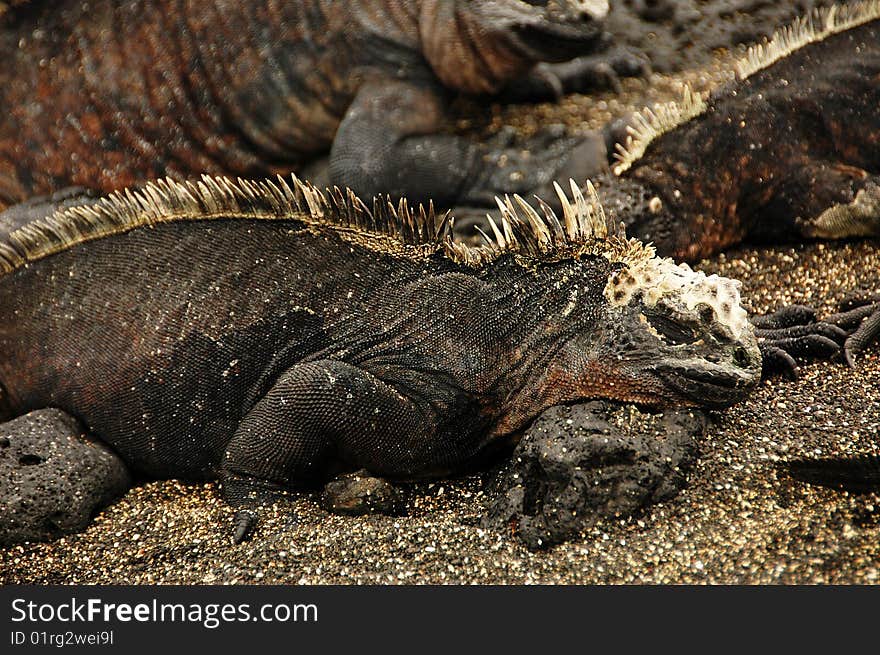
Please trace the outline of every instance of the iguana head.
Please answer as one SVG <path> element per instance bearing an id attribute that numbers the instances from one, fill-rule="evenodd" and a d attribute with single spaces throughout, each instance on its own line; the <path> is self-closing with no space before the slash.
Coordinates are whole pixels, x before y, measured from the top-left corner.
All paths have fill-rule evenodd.
<path id="1" fill-rule="evenodd" d="M 686 263 L 678 265 L 669 259 L 652 256 L 632 263 L 618 263 L 613 265 L 603 292 L 607 326 L 600 339 L 592 344 L 593 354 L 599 363 L 613 362 L 611 368 L 631 383 L 634 400 L 642 394 L 650 404 L 682 404 L 713 408 L 723 408 L 743 399 L 760 380 L 761 358 L 753 328 L 740 302 L 739 281 L 692 271 Z"/>
<path id="2" fill-rule="evenodd" d="M 609 11 L 608 0 L 508 0 L 495 2 L 474 2 L 478 14 L 485 23 L 495 29 L 506 31 L 512 43 L 536 61 L 550 62 L 564 61 L 589 52 L 602 32 L 602 24 Z"/>
<path id="3" fill-rule="evenodd" d="M 537 62 L 561 62 L 596 51 L 602 35 L 603 21 L 609 11 L 608 0 L 423 0 L 420 21 L 420 29 L 423 51 L 436 74 L 448 87 L 471 93 L 493 93 L 506 84 L 524 74 Z"/>
<path id="4" fill-rule="evenodd" d="M 634 251 L 635 262 L 611 261 L 602 254 L 589 253 L 538 265 L 519 284 L 530 296 L 520 302 L 541 308 L 517 352 L 524 375 L 517 376 L 525 393 L 517 401 L 516 416 L 536 415 L 548 406 L 594 398 L 604 398 L 656 407 L 693 406 L 714 409 L 727 407 L 745 398 L 760 381 L 761 359 L 753 329 L 740 302 L 738 281 L 693 271 L 685 265 Z"/>
<path id="5" fill-rule="evenodd" d="M 542 205 L 544 217 L 518 197 L 500 202 L 502 226 L 490 222 L 494 236 L 486 235 L 485 258 L 512 252 L 520 272 L 503 272 L 524 290 L 522 304 L 539 309 L 534 315 L 536 321 L 517 351 L 520 359 L 522 388 L 530 390 L 518 400 L 517 417 L 535 415 L 550 405 L 592 398 L 605 398 L 660 407 L 677 405 L 723 408 L 742 400 L 760 381 L 761 359 L 754 330 L 741 304 L 738 281 L 692 270 L 688 265 L 657 257 L 652 247 L 625 237 L 620 226 L 610 226 L 591 184 L 587 200 L 574 183 L 571 201 L 558 189 L 564 215 L 560 220 L 547 205 Z"/>

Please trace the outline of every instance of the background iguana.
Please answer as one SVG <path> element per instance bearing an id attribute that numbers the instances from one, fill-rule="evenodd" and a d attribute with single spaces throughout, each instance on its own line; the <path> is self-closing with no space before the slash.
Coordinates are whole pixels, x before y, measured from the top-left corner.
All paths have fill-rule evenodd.
<path id="1" fill-rule="evenodd" d="M 368 197 L 381 193 L 448 207 L 458 203 L 488 205 L 496 193 L 536 191 L 554 179 L 585 179 L 603 160 L 597 137 L 572 137 L 551 128 L 525 146 L 513 144 L 508 133 L 486 144 L 449 133 L 448 103 L 455 94 L 497 94 L 518 80 L 529 93 L 561 93 L 566 87 L 549 68 L 529 76 L 536 63 L 560 61 L 595 51 L 600 45 L 607 0 L 393 0 L 340 2 L 325 0 L 237 2 L 226 0 L 111 0 L 47 2 L 31 0 L 0 14 L 0 104 L 5 109 L 0 125 L 0 207 L 74 186 L 108 192 L 160 177 L 196 178 L 203 173 L 259 177 L 296 170 L 329 153 L 325 180 Z M 305 176 L 314 180 L 319 169 L 311 168 Z"/>
<path id="2" fill-rule="evenodd" d="M 870 0 L 818 11 L 777 32 L 769 42 L 752 47 L 736 66 L 736 78 L 705 97 L 686 87 L 682 101 L 649 108 L 634 117 L 626 145 L 619 145 L 613 174 L 599 175 L 599 192 L 604 204 L 640 239 L 654 244 L 660 254 L 695 261 L 745 240 L 774 241 L 880 236 L 880 1 Z M 880 332 L 880 307 L 875 298 L 852 312 L 831 317 L 828 321 L 846 327 L 859 326 L 842 349 L 850 365 L 855 355 Z M 777 364 L 793 369 L 794 362 L 786 353 L 765 350 Z M 814 336 L 813 344 L 831 352 L 832 343 Z"/>
<path id="3" fill-rule="evenodd" d="M 870 0 L 814 13 L 777 32 L 770 42 L 752 47 L 736 65 L 736 79 L 712 92 L 707 98 L 686 88 L 682 101 L 646 110 L 635 118 L 627 144 L 619 146 L 614 171 L 618 178 L 606 184 L 608 197 L 626 196 L 627 209 L 619 215 L 629 229 L 667 255 L 687 260 L 700 259 L 748 238 L 759 241 L 880 236 L 880 1 Z"/>
<path id="4" fill-rule="evenodd" d="M 735 282 L 679 266 L 609 228 L 595 197 L 583 198 L 574 182 L 571 200 L 559 193 L 564 215 L 560 222 L 550 209 L 541 217 L 519 198 L 504 203 L 503 219 L 486 245 L 473 248 L 454 243 L 447 232 L 434 237 L 434 212 L 378 203 L 370 210 L 351 193 L 324 195 L 300 181 L 233 182 L 207 176 L 199 184 L 162 183 L 63 211 L 11 234 L 0 247 L 0 378 L 7 415 L 56 406 L 82 421 L 88 431 L 111 446 L 138 476 L 198 479 L 220 475 L 227 500 L 244 504 L 263 498 L 264 492 L 322 476 L 333 459 L 383 476 L 410 478 L 453 471 L 492 443 L 513 434 L 547 407 L 584 398 L 600 397 L 654 405 L 727 406 L 744 397 L 760 379 L 761 358 Z M 250 523 L 242 518 L 240 538 Z"/>

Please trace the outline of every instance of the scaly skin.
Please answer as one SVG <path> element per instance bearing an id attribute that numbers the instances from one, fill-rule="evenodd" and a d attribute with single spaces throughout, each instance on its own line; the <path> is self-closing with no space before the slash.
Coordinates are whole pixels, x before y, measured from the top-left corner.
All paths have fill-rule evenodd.
<path id="1" fill-rule="evenodd" d="M 527 75 L 537 62 L 560 61 L 595 50 L 607 5 L 601 0 L 569 0 L 548 3 L 511 0 L 483 3 L 460 0 L 261 1 L 244 3 L 227 0 L 69 0 L 58 2 L 33 1 L 0 16 L 0 108 L 0 207 L 75 186 L 107 192 L 166 175 L 182 180 L 206 173 L 259 177 L 299 170 L 320 155 L 329 155 L 329 181 L 368 197 L 380 192 L 445 206 L 488 203 L 495 193 L 534 191 L 560 175 L 582 178 L 598 164 L 592 144 L 558 134 L 541 142 L 542 154 L 525 160 L 520 149 L 504 143 L 484 146 L 444 132 L 448 100 L 454 92 L 493 94 Z"/>
<path id="2" fill-rule="evenodd" d="M 880 236 L 880 19 L 876 19 L 877 5 L 854 5 L 869 21 L 811 40 L 764 67 L 713 92 L 704 111 L 655 138 L 619 177 L 604 174 L 599 183 L 605 205 L 615 208 L 630 232 L 655 245 L 660 253 L 692 262 L 746 240 L 778 242 L 822 238 Z M 758 330 L 766 374 L 781 370 L 795 376 L 795 359 L 825 358 L 840 352 L 851 367 L 855 356 L 880 334 L 880 304 L 876 307 L 830 317 L 826 323 L 815 323 L 814 312 L 799 323 L 763 321 Z M 840 8 L 837 14 L 817 14 L 811 18 L 817 30 L 829 24 L 829 16 L 848 15 Z"/>
<path id="3" fill-rule="evenodd" d="M 716 91 L 708 101 L 708 110 L 653 141 L 644 154 L 619 180 L 610 179 L 605 186 L 606 204 L 613 207 L 612 197 L 626 196 L 630 210 L 621 216 L 631 233 L 655 244 L 660 253 L 693 262 L 747 239 L 774 242 L 822 238 L 880 236 L 880 19 L 802 47 L 768 67 Z M 824 213 L 839 204 L 841 210 Z"/>
<path id="4" fill-rule="evenodd" d="M 225 498 L 238 504 L 260 498 L 263 491 L 298 484 L 323 475 L 332 459 L 394 479 L 434 475 L 459 468 L 492 442 L 511 436 L 547 407 L 588 398 L 607 398 L 656 405 L 726 406 L 744 397 L 760 379 L 760 354 L 732 281 L 695 274 L 616 236 L 595 240 L 568 235 L 560 248 L 540 256 L 509 246 L 482 264 L 447 252 L 482 253 L 424 235 L 409 237 L 410 246 L 333 218 L 338 210 L 325 205 L 320 225 L 303 208 L 258 220 L 232 208 L 261 201 L 228 201 L 215 189 L 218 206 L 182 220 L 179 202 L 150 214 L 152 224 L 68 244 L 9 266 L 0 284 L 0 381 L 9 414 L 56 406 L 80 419 L 90 432 L 113 447 L 134 471 L 147 477 L 223 478 Z M 0 246 L 8 263 L 23 250 L 15 234 Z M 530 226 L 513 221 L 519 243 L 536 242 Z M 644 255 L 610 256 L 607 244 Z M 59 229 L 51 229 L 39 241 L 52 244 Z"/>

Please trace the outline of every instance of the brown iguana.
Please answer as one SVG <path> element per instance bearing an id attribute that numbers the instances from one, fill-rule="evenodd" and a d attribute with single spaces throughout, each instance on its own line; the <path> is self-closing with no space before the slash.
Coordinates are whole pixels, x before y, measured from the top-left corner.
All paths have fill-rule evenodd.
<path id="1" fill-rule="evenodd" d="M 197 479 L 220 476 L 225 499 L 241 506 L 239 539 L 253 522 L 248 507 L 284 487 L 320 477 L 334 460 L 394 479 L 452 472 L 492 443 L 511 436 L 547 407 L 586 398 L 607 398 L 656 406 L 677 405 L 723 408 L 743 398 L 760 379 L 761 357 L 735 282 L 679 266 L 610 226 L 593 190 L 585 199 L 574 183 L 570 199 L 560 192 L 561 220 L 548 206 L 540 216 L 518 197 L 503 202 L 502 219 L 484 246 L 470 247 L 452 241 L 448 220 L 436 236 L 434 211 L 376 202 L 370 209 L 349 191 L 324 193 L 297 180 L 237 181 L 207 177 L 197 183 L 161 182 L 59 212 L 9 235 L 0 245 L 0 384 L 7 417 L 46 407 L 58 407 L 81 421 L 90 433 L 111 446 L 138 476 Z"/>
<path id="2" fill-rule="evenodd" d="M 769 42 L 752 47 L 736 67 L 736 78 L 705 97 L 686 88 L 682 101 L 647 109 L 635 117 L 626 144 L 619 147 L 612 175 L 600 176 L 598 186 L 603 203 L 624 223 L 631 234 L 654 245 L 659 253 L 688 261 L 700 259 L 744 240 L 775 241 L 880 236 L 880 0 L 868 0 L 818 11 L 777 32 Z M 874 298 L 861 307 L 828 320 L 846 328 L 861 324 L 843 348 L 847 362 L 880 332 L 880 303 Z M 780 352 L 771 352 L 777 363 L 793 368 L 792 357 Z"/>
<path id="3" fill-rule="evenodd" d="M 532 192 L 559 178 L 586 179 L 604 159 L 598 138 L 573 137 L 551 128 L 525 146 L 512 144 L 509 133 L 483 144 L 445 132 L 449 102 L 455 93 L 496 94 L 518 81 L 533 93 L 564 92 L 566 83 L 547 68 L 534 72 L 536 63 L 564 61 L 600 48 L 607 0 L 358 0 L 347 2 L 324 0 L 234 2 L 227 0 L 108 0 L 47 2 L 31 0 L 0 15 L 0 107 L 0 207 L 75 187 L 108 192 L 160 177 L 195 178 L 204 173 L 254 178 L 300 170 L 317 157 L 329 154 L 329 184 L 350 188 L 365 199 L 379 193 L 442 206 L 491 204 L 495 193 Z M 571 81 L 588 73 L 568 68 Z"/>
<path id="4" fill-rule="evenodd" d="M 736 65 L 736 79 L 705 97 L 686 88 L 682 101 L 648 109 L 636 117 L 626 144 L 617 148 L 616 182 L 608 182 L 608 194 L 628 196 L 626 211 L 620 213 L 628 229 L 667 255 L 691 261 L 708 256 L 747 238 L 763 241 L 880 236 L 880 0 L 870 0 L 818 11 L 777 32 L 769 42 L 753 47 Z"/>

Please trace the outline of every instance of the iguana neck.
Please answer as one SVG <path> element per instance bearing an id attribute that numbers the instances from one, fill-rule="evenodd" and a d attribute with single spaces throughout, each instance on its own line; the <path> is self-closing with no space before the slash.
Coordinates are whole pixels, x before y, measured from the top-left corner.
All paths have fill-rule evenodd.
<path id="1" fill-rule="evenodd" d="M 447 87 L 468 93 L 479 94 L 494 94 L 509 81 L 531 68 L 536 62 L 518 49 L 502 30 L 493 30 L 468 7 L 467 3 L 456 0 L 423 0 L 421 7 L 420 30 L 423 52 L 434 72 Z"/>
<path id="2" fill-rule="evenodd" d="M 607 261 L 596 260 L 595 277 L 586 277 L 576 264 L 566 271 L 560 266 L 545 270 L 528 270 L 512 259 L 508 261 L 499 261 L 492 269 L 485 301 L 489 323 L 487 353 L 499 355 L 496 361 L 488 357 L 483 385 L 499 402 L 503 419 L 495 428 L 497 434 L 506 434 L 517 429 L 541 408 L 569 401 L 579 396 L 590 382 L 589 368 L 600 355 L 604 331 L 597 327 L 605 320 L 606 306 L 602 295 L 608 272 Z"/>

